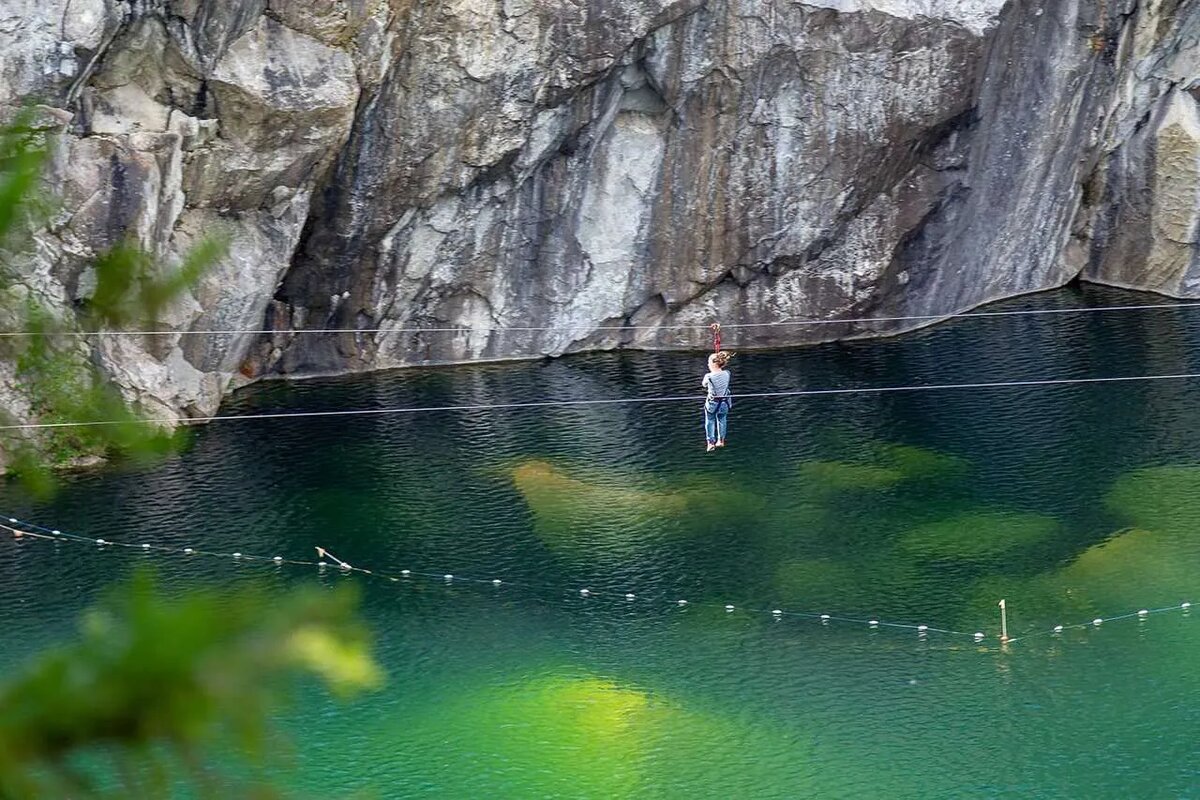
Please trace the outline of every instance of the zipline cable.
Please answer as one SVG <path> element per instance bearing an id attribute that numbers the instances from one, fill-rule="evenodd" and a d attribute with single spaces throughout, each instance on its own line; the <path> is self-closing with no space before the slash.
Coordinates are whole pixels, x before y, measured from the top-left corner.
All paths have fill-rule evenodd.
<path id="1" fill-rule="evenodd" d="M 375 416 L 438 412 L 495 411 L 531 408 L 553 408 L 682 402 L 700 402 L 703 398 L 690 394 L 643 397 L 566 400 L 550 400 L 488 404 L 472 404 L 316 411 L 274 412 L 243 414 L 226 414 L 190 417 L 142 418 L 123 420 L 111 420 L 29 423 L 0 426 L 0 431 L 87 427 L 132 424 L 184 424 L 226 421 L 324 417 Z M 772 399 L 794 397 L 811 397 L 951 390 L 979 390 L 1084 385 L 1126 382 L 1144 382 L 1200 378 L 1200 373 L 1165 374 L 1079 378 L 1033 379 L 1012 381 L 901 385 L 895 386 L 791 390 L 752 392 L 733 395 L 735 399 Z"/>
<path id="2" fill-rule="evenodd" d="M 0 331 L 0 338 L 44 336 L 163 336 L 284 334 L 288 335 L 317 334 L 461 333 L 544 332 L 679 330 L 710 330 L 711 323 L 682 323 L 662 325 L 592 325 L 508 326 L 445 326 L 378 328 L 248 329 L 146 330 L 50 331 Z M 953 319 L 1119 312 L 1154 310 L 1176 310 L 1200 307 L 1200 302 L 1080 307 L 986 311 L 966 311 L 941 314 L 822 319 L 783 320 L 754 323 L 722 323 L 722 329 L 738 329 L 804 326 L 862 324 L 893 322 L 947 321 Z"/>

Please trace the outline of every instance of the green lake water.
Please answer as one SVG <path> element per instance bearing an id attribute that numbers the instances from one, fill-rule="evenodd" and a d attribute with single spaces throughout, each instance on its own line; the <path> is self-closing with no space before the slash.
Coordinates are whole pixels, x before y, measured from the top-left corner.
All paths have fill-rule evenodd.
<path id="1" fill-rule="evenodd" d="M 316 544 L 359 566 L 505 580 L 501 587 L 421 578 L 391 584 L 340 572 L 139 553 L 64 543 L 0 540 L 0 668 L 68 635 L 78 612 L 113 580 L 150 561 L 172 587 L 254 576 L 281 585 L 306 581 L 359 583 L 387 688 L 344 706 L 306 689 L 278 723 L 292 741 L 275 770 L 299 796 L 609 798 L 1199 797 L 1200 607 L 998 645 L 997 599 L 1007 598 L 1013 636 L 1200 598 L 1200 381 L 1179 381 L 741 400 L 731 412 L 729 448 L 705 454 L 699 402 L 224 422 L 200 430 L 190 450 L 155 467 L 76 476 L 49 502 L 33 503 L 7 486 L 0 510 L 66 531 L 111 539 L 309 559 Z M 736 356 L 734 392 L 1200 372 L 1200 310 L 962 319 L 895 338 Z M 685 394 L 699 388 L 703 354 L 608 353 L 536 362 L 420 370 L 252 387 L 228 403 L 230 413 L 478 404 Z M 1159 302 L 1146 296 L 1087 288 L 1008 302 L 1014 308 Z M 772 608 L 985 632 L 986 640 L 791 616 L 773 620 Z"/>

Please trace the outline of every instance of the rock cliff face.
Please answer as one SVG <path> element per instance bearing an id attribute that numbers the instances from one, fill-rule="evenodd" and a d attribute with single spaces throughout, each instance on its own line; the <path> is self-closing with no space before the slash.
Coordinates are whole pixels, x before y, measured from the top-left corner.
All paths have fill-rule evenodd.
<path id="1" fill-rule="evenodd" d="M 518 357 L 610 346 L 685 347 L 702 343 L 705 324 L 951 313 L 1000 297 L 1059 285 L 1076 277 L 1191 297 L 1200 295 L 1200 0 L 553 0 L 10 0 L 0 12 L 0 109 L 34 101 L 60 133 L 50 180 L 62 202 L 28 260 L 26 289 L 65 313 L 90 290 L 89 258 L 128 234 L 170 262 L 206 231 L 228 231 L 234 252 L 162 321 L 172 336 L 97 338 L 96 356 L 128 394 L 153 412 L 210 412 L 239 376 L 325 373 L 467 359 Z M 894 333 L 895 322 L 746 327 L 732 337 L 739 347 Z"/>

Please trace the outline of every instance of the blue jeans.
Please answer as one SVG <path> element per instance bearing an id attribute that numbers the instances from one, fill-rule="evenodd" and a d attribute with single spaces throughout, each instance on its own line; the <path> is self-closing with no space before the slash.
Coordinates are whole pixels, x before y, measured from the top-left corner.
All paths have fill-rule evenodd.
<path id="1" fill-rule="evenodd" d="M 704 407 L 705 417 L 705 431 L 707 443 L 713 443 L 724 440 L 726 436 L 729 405 L 728 401 L 720 402 L 713 400 L 707 400 Z"/>

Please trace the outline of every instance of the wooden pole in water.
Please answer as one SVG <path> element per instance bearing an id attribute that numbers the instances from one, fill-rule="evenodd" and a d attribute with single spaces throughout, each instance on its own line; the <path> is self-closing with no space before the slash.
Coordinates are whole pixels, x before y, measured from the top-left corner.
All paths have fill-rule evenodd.
<path id="1" fill-rule="evenodd" d="M 1006 603 L 1005 599 L 1001 599 L 998 604 L 1001 612 L 1001 623 L 1002 627 L 1001 638 L 1001 642 L 1007 642 L 1009 638 L 1007 632 L 1006 607 Z"/>

